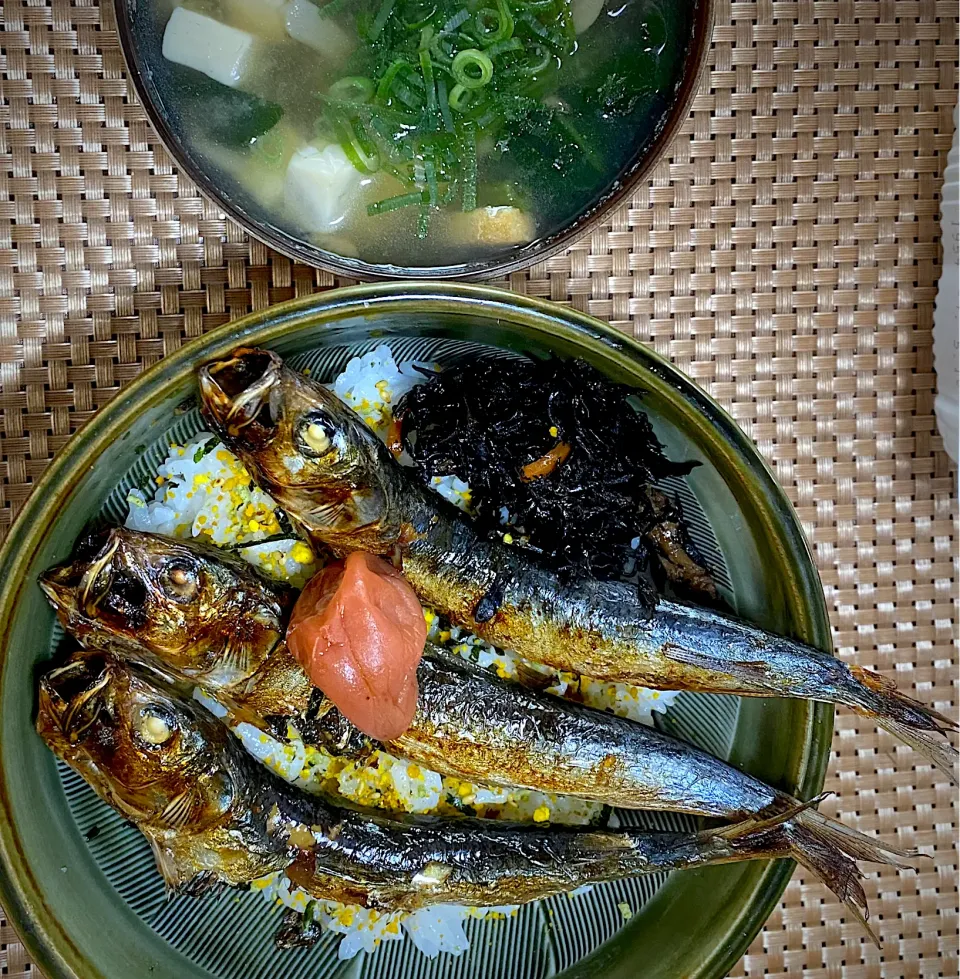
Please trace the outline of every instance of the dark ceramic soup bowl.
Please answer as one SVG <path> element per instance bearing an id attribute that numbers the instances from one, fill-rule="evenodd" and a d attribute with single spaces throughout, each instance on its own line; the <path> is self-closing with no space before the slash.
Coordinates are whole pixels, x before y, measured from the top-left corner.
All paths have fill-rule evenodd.
<path id="1" fill-rule="evenodd" d="M 294 66 L 282 46 L 294 43 L 282 34 L 270 41 L 278 62 L 258 85 L 257 94 L 275 97 L 285 114 L 271 131 L 249 140 L 247 130 L 223 135 L 222 114 L 248 111 L 249 105 L 221 107 L 234 91 L 164 57 L 164 32 L 176 0 L 114 0 L 119 36 L 133 85 L 160 138 L 180 168 L 217 206 L 263 242 L 297 260 L 355 278 L 492 278 L 516 271 L 557 253 L 627 199 L 665 153 L 688 114 L 709 49 L 714 0 L 687 0 L 666 4 L 659 0 L 607 0 L 595 25 L 578 38 L 577 58 L 586 57 L 591 32 L 601 30 L 595 49 L 624 60 L 559 90 L 564 107 L 576 101 L 577 93 L 604 91 L 607 103 L 567 111 L 560 136 L 537 136 L 537 104 L 561 98 L 551 91 L 523 104 L 531 120 L 520 125 L 525 142 L 481 129 L 478 144 L 480 176 L 477 205 L 505 205 L 513 201 L 535 219 L 535 227 L 520 219 L 517 233 L 509 217 L 473 220 L 448 214 L 467 206 L 461 199 L 434 207 L 405 206 L 371 219 L 362 204 L 336 227 L 306 223 L 317 220 L 301 183 L 290 184 L 290 147 L 312 138 L 325 146 L 332 137 L 312 135 L 330 125 L 367 175 L 364 180 L 384 183 L 370 199 L 410 197 L 390 174 L 416 171 L 412 163 L 389 161 L 375 148 L 369 116 L 355 121 L 361 128 L 344 134 L 342 121 L 327 124 L 323 98 L 329 78 L 310 75 L 322 55 L 301 45 Z M 639 95 L 623 95 L 648 52 L 657 52 L 650 83 Z M 454 182 L 436 185 L 426 195 L 462 194 L 456 181 L 467 180 L 459 157 L 452 157 L 446 167 Z M 253 104 L 252 133 L 275 120 L 260 103 Z M 509 0 L 519 21 L 524 8 L 566 0 Z M 195 0 L 198 10 L 224 4 L 250 4 L 251 0 Z M 421 210 L 432 223 L 419 242 Z M 580 132 L 587 125 L 601 127 L 589 138 Z M 375 0 L 332 0 L 336 3 L 364 4 Z M 399 3 L 426 5 L 425 0 L 395 0 Z M 597 0 L 573 0 L 590 6 Z"/>
<path id="2" fill-rule="evenodd" d="M 197 431 L 195 368 L 242 345 L 266 345 L 328 380 L 355 354 L 385 343 L 404 359 L 427 356 L 443 361 L 473 353 L 506 357 L 524 354 L 582 357 L 610 377 L 643 389 L 643 406 L 672 458 L 696 459 L 700 465 L 673 486 L 728 602 L 746 620 L 830 650 L 830 632 L 820 583 L 793 509 L 757 451 L 728 415 L 669 363 L 589 315 L 489 288 L 424 283 L 358 287 L 312 296 L 245 317 L 188 343 L 125 388 L 73 438 L 46 471 L 18 518 L 0 555 L 0 900 L 49 978 L 249 979 L 253 977 L 465 977 L 469 979 L 622 977 L 719 979 L 737 961 L 777 903 L 794 866 L 786 861 L 730 865 L 594 887 L 588 894 L 533 903 L 503 922 L 468 921 L 469 950 L 457 958 L 445 954 L 430 962 L 407 941 L 390 943 L 348 962 L 337 961 L 336 936 L 327 934 L 311 951 L 280 952 L 272 946 L 279 910 L 252 892 L 167 900 L 144 839 L 57 762 L 33 730 L 37 676 L 49 663 L 60 638 L 53 614 L 36 583 L 39 572 L 66 558 L 87 521 L 105 514 L 121 519 L 130 487 L 146 484 L 171 443 Z M 822 787 L 832 734 L 832 708 L 807 702 L 682 694 L 665 717 L 671 729 L 782 789 L 808 799 Z"/>

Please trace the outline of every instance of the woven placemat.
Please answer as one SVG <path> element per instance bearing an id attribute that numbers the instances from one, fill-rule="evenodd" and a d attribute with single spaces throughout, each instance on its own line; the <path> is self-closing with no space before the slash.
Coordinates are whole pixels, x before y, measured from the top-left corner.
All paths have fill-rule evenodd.
<path id="1" fill-rule="evenodd" d="M 711 62 L 687 126 L 636 199 L 568 252 L 509 280 L 511 288 L 575 305 L 619 327 L 666 355 L 724 404 L 759 446 L 794 501 L 816 553 L 842 658 L 893 675 L 901 688 L 953 715 L 958 704 L 956 485 L 933 420 L 932 313 L 939 267 L 938 195 L 957 97 L 957 3 L 928 0 L 744 2 L 719 1 Z M 88 0 L 4 0 L 0 105 L 0 534 L 5 530 L 49 461 L 75 430 L 141 370 L 189 338 L 255 308 L 335 284 L 332 276 L 288 262 L 226 221 L 173 167 L 127 89 L 111 12 Z M 735 976 L 950 977 L 958 976 L 957 799 L 950 785 L 873 725 L 839 714 L 824 811 L 894 843 L 937 850 L 919 874 L 871 873 L 866 888 L 884 950 L 875 950 L 820 884 L 798 871 L 777 910 L 736 970 Z M 10 925 L 0 920 L 0 972 L 15 979 L 36 973 Z"/>

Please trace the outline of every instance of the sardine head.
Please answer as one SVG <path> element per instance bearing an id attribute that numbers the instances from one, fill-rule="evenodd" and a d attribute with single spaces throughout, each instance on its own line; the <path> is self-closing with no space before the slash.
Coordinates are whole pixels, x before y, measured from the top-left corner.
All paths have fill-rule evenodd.
<path id="1" fill-rule="evenodd" d="M 221 823 L 239 791 L 232 772 L 217 763 L 229 735 L 224 727 L 193 701 L 183 699 L 135 667 L 104 655 L 80 653 L 64 666 L 52 670 L 41 679 L 36 730 L 53 751 L 83 776 L 108 803 L 143 828 L 196 830 Z"/>
<path id="2" fill-rule="evenodd" d="M 242 436 L 245 441 L 255 444 L 266 442 L 275 434 L 280 410 L 283 364 L 281 358 L 271 351 L 252 348 L 238 348 L 231 358 L 204 366 L 197 374 L 204 411 L 228 444 Z"/>
<path id="3" fill-rule="evenodd" d="M 172 676 L 200 681 L 215 690 L 249 678 L 281 639 L 293 594 L 285 585 L 269 583 L 242 560 L 201 544 L 119 528 L 113 528 L 81 539 L 71 560 L 42 574 L 40 584 L 67 630 L 87 647 L 100 649 L 162 669 Z"/>
<path id="4" fill-rule="evenodd" d="M 337 546 L 369 549 L 381 554 L 389 550 L 393 543 L 378 546 L 376 538 L 393 532 L 387 487 L 393 462 L 383 445 L 354 412 L 326 387 L 285 366 L 278 354 L 258 349 L 240 348 L 229 359 L 204 366 L 198 374 L 204 412 L 229 448 L 242 459 L 256 479 L 314 539 Z"/>

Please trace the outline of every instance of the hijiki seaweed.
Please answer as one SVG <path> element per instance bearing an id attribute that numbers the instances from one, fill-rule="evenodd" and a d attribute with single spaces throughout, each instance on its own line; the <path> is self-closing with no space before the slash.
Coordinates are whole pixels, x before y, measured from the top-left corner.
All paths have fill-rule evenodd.
<path id="1" fill-rule="evenodd" d="M 453 474 L 470 483 L 475 520 L 490 534 L 536 551 L 565 578 L 591 576 L 607 580 L 634 576 L 640 593 L 652 601 L 665 579 L 699 595 L 716 596 L 713 582 L 689 541 L 677 506 L 655 485 L 666 476 L 688 474 L 697 463 L 669 461 L 646 415 L 634 405 L 641 392 L 610 381 L 583 360 L 480 361 L 445 369 L 408 393 L 397 407 L 402 444 L 426 481 Z"/>

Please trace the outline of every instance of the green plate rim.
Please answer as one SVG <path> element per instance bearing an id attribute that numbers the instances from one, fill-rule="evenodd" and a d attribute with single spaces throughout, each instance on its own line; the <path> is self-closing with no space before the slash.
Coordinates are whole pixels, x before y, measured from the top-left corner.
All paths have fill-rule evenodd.
<path id="1" fill-rule="evenodd" d="M 358 315 L 372 315 L 426 302 L 439 311 L 460 312 L 467 310 L 496 318 L 503 312 L 536 331 L 574 330 L 578 343 L 603 348 L 606 355 L 641 364 L 684 396 L 698 411 L 699 433 L 749 460 L 749 471 L 741 474 L 766 496 L 767 510 L 799 560 L 790 565 L 806 634 L 822 650 L 833 653 L 826 602 L 810 548 L 791 503 L 757 448 L 722 407 L 661 355 L 595 318 L 571 308 L 489 286 L 449 282 L 396 282 L 353 286 L 316 293 L 251 313 L 191 340 L 143 372 L 75 433 L 42 475 L 13 524 L 0 553 L 0 704 L 5 676 L 9 623 L 26 580 L 23 572 L 63 498 L 85 472 L 84 458 L 125 429 L 130 411 L 161 396 L 167 382 L 202 361 L 224 355 L 239 343 L 268 345 L 322 315 L 330 322 Z M 49 979 L 88 979 L 97 974 L 40 900 L 43 890 L 22 859 L 11 818 L 5 772 L 0 771 L 0 901 L 32 957 Z M 721 979 L 742 955 L 777 904 L 793 872 L 792 860 L 756 864 L 756 899 L 738 913 L 726 928 L 726 938 L 698 968 L 695 979 Z M 833 733 L 833 707 L 815 702 L 810 708 L 804 750 L 798 764 L 797 795 L 808 799 L 822 790 Z M 588 967 L 596 951 L 573 968 Z"/>

